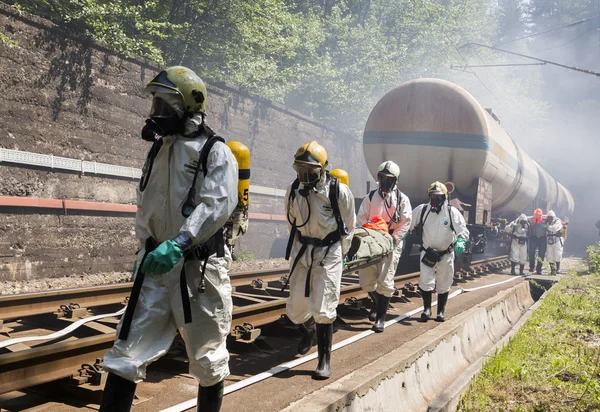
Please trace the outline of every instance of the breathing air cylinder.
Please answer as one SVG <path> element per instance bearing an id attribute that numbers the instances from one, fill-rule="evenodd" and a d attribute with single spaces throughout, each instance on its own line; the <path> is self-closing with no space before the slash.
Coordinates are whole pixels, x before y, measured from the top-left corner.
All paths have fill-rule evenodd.
<path id="1" fill-rule="evenodd" d="M 237 238 L 246 233 L 248 226 L 248 211 L 249 197 L 250 175 L 250 152 L 247 146 L 237 141 L 230 141 L 227 144 L 237 161 L 239 170 L 238 185 L 238 203 L 233 213 L 230 217 L 225 226 L 225 234 L 227 243 L 233 253 Z"/>
<path id="2" fill-rule="evenodd" d="M 335 177 L 339 180 L 339 182 L 344 184 L 349 187 L 349 176 L 347 172 L 345 170 L 341 169 L 335 169 L 330 172 L 330 176 Z"/>

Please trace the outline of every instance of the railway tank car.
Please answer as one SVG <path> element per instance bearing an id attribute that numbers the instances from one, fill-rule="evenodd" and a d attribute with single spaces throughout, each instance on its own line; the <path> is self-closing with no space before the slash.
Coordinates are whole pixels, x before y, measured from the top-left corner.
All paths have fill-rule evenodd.
<path id="1" fill-rule="evenodd" d="M 574 203 L 571 194 L 520 148 L 511 136 L 501 127 L 498 119 L 491 110 L 487 111 L 465 90 L 450 82 L 437 79 L 418 79 L 401 84 L 382 97 L 372 111 L 366 124 L 363 139 L 364 156 L 371 173 L 375 179 L 378 165 L 386 160 L 393 160 L 400 165 L 401 175 L 398 183 L 401 190 L 408 195 L 413 205 L 425 202 L 427 197 L 426 190 L 432 181 L 454 182 L 455 190 L 452 196 L 467 204 L 476 205 L 478 187 L 482 179 L 491 186 L 491 215 L 511 218 L 522 212 L 541 206 L 545 211 L 552 209 L 562 218 L 573 213 Z M 469 213 L 470 224 L 473 217 L 476 213 Z"/>

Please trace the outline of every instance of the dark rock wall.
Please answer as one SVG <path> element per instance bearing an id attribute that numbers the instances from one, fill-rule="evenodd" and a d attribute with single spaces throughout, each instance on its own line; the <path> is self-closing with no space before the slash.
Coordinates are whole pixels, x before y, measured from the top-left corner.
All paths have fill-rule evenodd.
<path id="1" fill-rule="evenodd" d="M 0 43 L 0 147 L 140 168 L 150 145 L 138 138 L 150 106 L 150 98 L 142 90 L 158 69 L 152 63 L 118 57 L 102 47 L 63 33 L 43 19 L 18 13 L 10 7 L 0 3 L 0 32 L 7 36 Z M 125 269 L 130 267 L 135 250 L 134 221 L 132 215 L 114 216 L 64 215 L 56 212 L 30 209 L 16 210 L 0 207 L 0 279 L 53 276 Z M 361 145 L 355 138 L 332 130 L 303 115 L 271 102 L 248 94 L 224 84 L 209 85 L 208 123 L 220 134 L 231 140 L 241 141 L 252 150 L 252 184 L 285 189 L 295 176 L 291 164 L 296 148 L 303 143 L 316 139 L 327 148 L 332 167 L 343 167 L 349 172 L 353 191 L 362 196 L 368 174 L 363 158 Z M 137 181 L 34 169 L 13 165 L 0 164 L 0 196 L 21 196 L 134 204 Z M 288 236 L 285 222 L 252 221 L 250 231 L 239 245 L 259 257 L 281 257 L 281 239 Z M 283 198 L 255 195 L 251 204 L 251 213 L 283 214 Z"/>

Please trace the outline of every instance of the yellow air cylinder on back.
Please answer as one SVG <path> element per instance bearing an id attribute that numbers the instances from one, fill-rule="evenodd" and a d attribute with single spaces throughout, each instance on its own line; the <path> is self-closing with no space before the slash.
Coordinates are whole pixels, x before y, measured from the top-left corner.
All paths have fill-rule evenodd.
<path id="1" fill-rule="evenodd" d="M 339 182 L 349 186 L 349 176 L 347 172 L 345 170 L 341 169 L 335 169 L 330 172 L 330 176 L 335 177 L 339 180 Z"/>
<path id="2" fill-rule="evenodd" d="M 233 252 L 238 237 L 246 233 L 248 226 L 248 211 L 249 197 L 250 175 L 250 152 L 247 146 L 237 141 L 230 141 L 227 144 L 237 161 L 239 170 L 238 189 L 238 203 L 233 213 L 230 217 L 225 226 L 225 235 L 227 243 Z"/>
<path id="3" fill-rule="evenodd" d="M 227 143 L 228 148 L 229 147 L 237 161 L 239 169 L 238 196 L 240 205 L 248 205 L 249 199 L 250 171 L 250 152 L 247 146 L 237 141 L 232 141 Z"/>

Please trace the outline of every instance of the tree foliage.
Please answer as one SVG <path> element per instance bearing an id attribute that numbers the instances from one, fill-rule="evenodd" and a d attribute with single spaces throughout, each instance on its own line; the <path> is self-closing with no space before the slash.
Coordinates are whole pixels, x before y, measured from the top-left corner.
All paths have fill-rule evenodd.
<path id="1" fill-rule="evenodd" d="M 508 6 L 519 0 L 502 0 L 499 7 L 494 0 L 248 0 L 15 0 L 13 4 L 107 45 L 125 55 L 147 57 L 162 65 L 183 64 L 192 68 L 208 81 L 225 81 L 286 105 L 344 130 L 357 132 L 361 130 L 371 109 L 378 99 L 393 86 L 416 77 L 440 77 L 456 81 L 482 96 L 507 94 L 514 99 L 528 99 L 532 88 L 512 79 L 509 71 L 498 74 L 479 72 L 479 77 L 450 70 L 450 65 L 497 58 L 480 50 L 460 50 L 456 47 L 469 41 L 492 43 L 499 35 L 497 20 L 503 14 L 509 19 Z M 500 83 L 504 89 L 491 91 L 488 84 Z M 503 96 L 506 107 L 514 106 Z M 518 4 L 517 13 L 524 7 Z M 512 107 L 509 111 L 523 111 Z"/>

